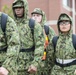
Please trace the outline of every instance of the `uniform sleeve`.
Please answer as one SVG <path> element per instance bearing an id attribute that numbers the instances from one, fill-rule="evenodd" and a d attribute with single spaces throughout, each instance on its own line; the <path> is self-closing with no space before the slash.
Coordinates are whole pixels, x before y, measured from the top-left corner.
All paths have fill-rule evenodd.
<path id="1" fill-rule="evenodd" d="M 6 56 L 7 54 L 7 57 L 5 61 L 2 66 L 6 68 L 9 72 L 9 75 L 16 75 L 17 71 L 17 67 L 16 64 L 17 66 L 16 62 L 17 64 L 17 59 L 19 52 L 20 47 L 19 36 L 18 30 L 16 25 L 12 18 L 8 17 L 7 22 L 6 28 L 6 32 L 7 46 L 8 46 Z"/>
<path id="2" fill-rule="evenodd" d="M 52 41 L 53 38 L 56 34 L 52 27 L 49 26 L 49 32 L 48 36 L 49 40 L 49 44 L 46 50 L 47 55 L 46 59 L 45 63 L 46 61 L 45 67 L 48 67 L 46 68 L 45 68 L 49 75 L 50 75 L 51 70 L 54 62 L 53 59 L 53 50 L 54 52 Z M 48 68 L 48 69 L 47 70 L 47 68 Z"/>
<path id="3" fill-rule="evenodd" d="M 32 63 L 32 64 L 38 68 L 38 67 L 42 67 L 41 63 L 42 65 L 42 58 L 44 50 L 44 37 L 42 28 L 40 24 L 36 23 L 35 25 L 34 32 L 34 36 L 35 48 L 34 55 L 34 59 Z"/>
<path id="4" fill-rule="evenodd" d="M 51 41 L 48 46 L 47 49 L 47 61 L 46 59 L 48 68 L 48 72 L 50 75 L 51 69 L 52 69 L 54 65 L 55 57 L 54 48 L 52 40 Z"/>

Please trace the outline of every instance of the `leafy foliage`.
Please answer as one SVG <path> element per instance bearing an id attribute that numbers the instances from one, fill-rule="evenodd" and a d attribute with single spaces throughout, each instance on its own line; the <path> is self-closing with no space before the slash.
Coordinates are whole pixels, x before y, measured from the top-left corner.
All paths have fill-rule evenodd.
<path id="1" fill-rule="evenodd" d="M 11 7 L 13 6 L 7 7 L 9 6 L 5 5 L 2 7 L 2 10 L 3 12 L 8 14 L 10 17 L 15 18 L 13 16 L 13 12 Z"/>

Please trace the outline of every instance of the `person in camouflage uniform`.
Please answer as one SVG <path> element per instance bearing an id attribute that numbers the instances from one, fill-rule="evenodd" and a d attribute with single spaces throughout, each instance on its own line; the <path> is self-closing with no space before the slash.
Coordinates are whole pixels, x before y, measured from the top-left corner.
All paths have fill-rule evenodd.
<path id="1" fill-rule="evenodd" d="M 76 51 L 73 45 L 72 38 L 73 40 L 72 35 L 72 21 L 70 17 L 65 13 L 61 13 L 58 19 L 57 25 L 59 33 L 57 42 L 57 44 L 55 40 L 56 45 L 54 48 L 54 44 L 53 41 L 50 45 L 49 58 L 50 56 L 51 61 L 55 62 L 54 63 L 54 65 L 51 71 L 50 75 L 76 75 Z"/>
<path id="2" fill-rule="evenodd" d="M 44 68 L 41 70 L 42 73 L 41 73 L 41 75 L 49 75 L 49 70 L 51 67 L 48 69 L 49 66 L 48 64 L 50 62 L 48 60 L 49 57 L 48 57 L 47 52 L 48 52 L 48 49 L 46 50 L 47 45 L 49 45 L 50 42 L 52 41 L 53 36 L 55 36 L 55 31 L 53 30 L 53 28 L 51 28 L 51 26 L 48 26 L 49 27 L 49 34 L 47 36 L 45 31 L 44 25 L 46 25 L 47 19 L 46 18 L 45 12 L 40 9 L 40 8 L 35 8 L 31 14 L 31 18 L 37 21 L 38 23 L 40 23 L 42 27 L 43 31 L 45 37 L 44 38 L 45 39 L 45 43 L 44 43 L 44 54 L 43 54 L 43 62 L 44 62 L 45 68 Z M 47 41 L 49 42 L 47 43 Z M 46 50 L 46 51 L 45 50 Z M 45 53 L 46 52 L 46 53 Z M 46 54 L 46 55 L 45 55 Z"/>
<path id="3" fill-rule="evenodd" d="M 1 17 L 4 13 L 5 15 L 5 13 L 0 12 L 0 75 L 17 75 L 17 64 L 16 63 L 19 51 L 20 47 L 19 36 L 18 30 L 16 24 L 12 18 L 7 15 L 7 19 L 6 26 L 5 31 L 6 29 L 5 34 L 3 31 L 1 26 L 2 22 L 1 18 L 2 20 L 4 17 L 3 18 Z"/>
<path id="4" fill-rule="evenodd" d="M 12 5 L 13 10 L 15 19 L 16 22 L 19 30 L 20 38 L 20 44 L 21 44 L 19 56 L 17 61 L 18 67 L 18 75 L 32 75 L 30 74 L 35 75 L 35 74 L 37 75 L 37 72 L 39 72 L 40 68 L 43 67 L 42 62 L 43 64 L 42 59 L 42 58 L 44 50 L 44 39 L 41 26 L 39 23 L 35 22 L 34 29 L 33 27 L 34 32 L 34 36 L 32 35 L 31 30 L 29 26 L 29 22 L 28 11 L 28 4 L 27 0 L 15 0 Z"/>

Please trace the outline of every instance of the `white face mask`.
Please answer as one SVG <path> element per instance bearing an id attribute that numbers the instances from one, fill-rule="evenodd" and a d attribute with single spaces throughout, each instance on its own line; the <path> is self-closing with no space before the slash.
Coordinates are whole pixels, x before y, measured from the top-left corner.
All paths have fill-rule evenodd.
<path id="1" fill-rule="evenodd" d="M 32 19 L 33 19 L 39 23 L 41 23 L 42 19 L 42 15 L 38 14 L 32 14 Z"/>

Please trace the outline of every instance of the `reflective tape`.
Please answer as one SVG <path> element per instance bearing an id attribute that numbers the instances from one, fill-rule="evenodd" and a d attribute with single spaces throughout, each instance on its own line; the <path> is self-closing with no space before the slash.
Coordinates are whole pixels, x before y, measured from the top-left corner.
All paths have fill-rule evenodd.
<path id="1" fill-rule="evenodd" d="M 73 62 L 75 60 L 76 60 L 76 58 L 74 59 L 62 59 L 56 58 L 56 62 L 62 64 L 67 64 Z"/>

